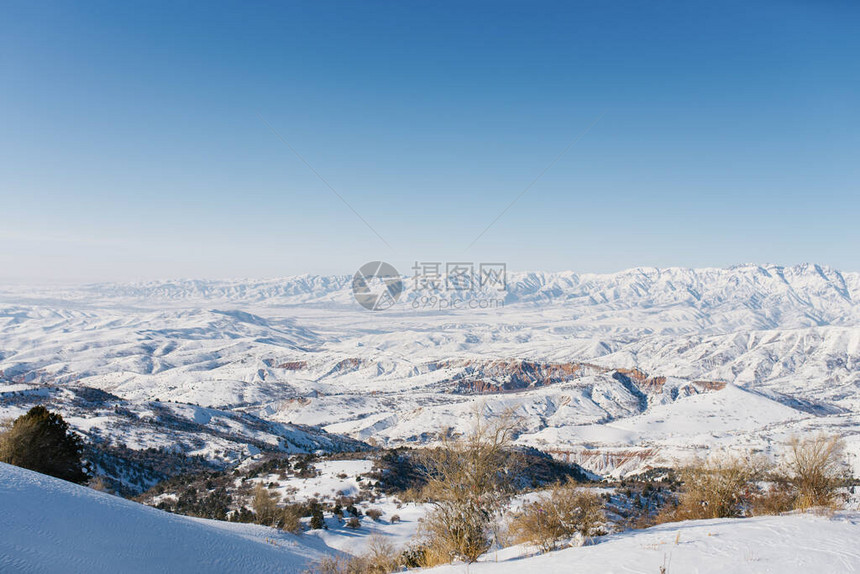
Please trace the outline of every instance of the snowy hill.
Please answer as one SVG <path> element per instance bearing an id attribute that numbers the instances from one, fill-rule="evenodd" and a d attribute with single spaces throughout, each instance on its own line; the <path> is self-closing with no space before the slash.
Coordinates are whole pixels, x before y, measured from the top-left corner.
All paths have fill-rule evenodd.
<path id="1" fill-rule="evenodd" d="M 860 453 L 860 276 L 813 264 L 790 267 L 746 265 L 725 269 L 638 268 L 612 274 L 509 273 L 505 306 L 491 309 L 417 310 L 409 276 L 405 297 L 385 312 L 369 312 L 353 301 L 350 276 L 305 276 L 269 281 L 177 281 L 56 289 L 0 288 L 0 416 L 15 416 L 42 399 L 69 416 L 78 431 L 145 449 L 153 429 L 152 403 L 189 422 L 177 446 L 185 453 L 232 460 L 245 448 L 282 447 L 290 438 L 281 425 L 312 425 L 360 440 L 396 444 L 428 441 L 445 425 L 462 431 L 476 402 L 486 402 L 491 409 L 517 408 L 529 421 L 521 442 L 596 465 L 591 470 L 612 472 L 617 457 L 628 461 L 633 447 L 641 464 L 663 464 L 705 446 L 769 449 L 792 433 L 825 430 L 846 436 L 850 452 Z M 136 416 L 100 426 L 76 389 L 106 392 Z M 97 416 L 114 416 L 102 408 Z"/>
<path id="2" fill-rule="evenodd" d="M 12 573 L 126 573 L 187 572 L 232 573 L 244 572 L 263 573 L 300 572 L 323 556 L 334 552 L 315 537 L 299 537 L 261 526 L 213 521 L 179 516 L 33 472 L 0 463 L 0 515 L 4 532 L 0 540 L 0 571 Z"/>

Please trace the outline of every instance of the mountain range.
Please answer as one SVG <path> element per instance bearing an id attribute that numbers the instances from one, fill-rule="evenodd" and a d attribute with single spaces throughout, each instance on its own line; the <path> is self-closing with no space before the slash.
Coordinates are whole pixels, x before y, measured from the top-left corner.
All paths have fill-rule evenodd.
<path id="1" fill-rule="evenodd" d="M 403 276 L 404 296 L 389 310 L 368 312 L 353 300 L 351 276 L 305 276 L 263 281 L 171 281 L 58 288 L 10 287 L 0 288 L 0 417 L 16 416 L 34 403 L 47 401 L 70 416 L 71 424 L 87 437 L 131 449 L 173 448 L 210 462 L 229 463 L 256 449 L 355 449 L 367 444 L 391 445 L 431 443 L 445 429 L 464 433 L 477 407 L 494 414 L 512 408 L 524 417 L 519 441 L 577 462 L 598 474 L 623 474 L 666 464 L 706 449 L 739 448 L 769 451 L 794 433 L 820 430 L 844 435 L 856 467 L 860 436 L 860 273 L 845 273 L 819 264 L 795 266 L 745 265 L 725 269 L 637 268 L 611 274 L 508 273 L 505 292 L 428 293 L 413 289 L 413 277 Z M 428 308 L 421 305 L 426 297 L 498 298 L 504 302 L 494 307 Z"/>

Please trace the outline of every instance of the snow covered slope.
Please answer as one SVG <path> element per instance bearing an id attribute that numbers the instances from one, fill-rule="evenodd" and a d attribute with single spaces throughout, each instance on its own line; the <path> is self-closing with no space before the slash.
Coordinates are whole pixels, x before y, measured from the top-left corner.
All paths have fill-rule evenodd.
<path id="1" fill-rule="evenodd" d="M 317 428 L 269 421 L 245 412 L 210 408 L 173 402 L 124 400 L 114 395 L 94 388 L 73 384 L 57 386 L 22 383 L 9 385 L 0 383 L 0 403 L 3 414 L 10 418 L 24 414 L 32 405 L 43 404 L 62 412 L 66 420 L 79 432 L 86 436 L 84 456 L 91 463 L 96 474 L 105 478 L 111 488 L 125 495 L 139 494 L 160 481 L 177 474 L 223 468 L 259 452 L 297 453 L 334 452 L 348 452 L 367 449 L 367 445 L 350 438 L 331 434 Z"/>
<path id="2" fill-rule="evenodd" d="M 792 433 L 825 430 L 847 436 L 850 451 L 860 454 L 860 275 L 811 264 L 791 267 L 745 265 L 726 269 L 637 268 L 613 274 L 509 273 L 505 305 L 495 309 L 416 310 L 409 277 L 405 298 L 384 312 L 368 312 L 353 301 L 350 277 L 305 276 L 269 281 L 179 281 L 57 289 L 0 288 L 0 417 L 16 415 L 36 401 L 45 388 L 87 388 L 109 393 L 135 412 L 148 413 L 153 401 L 187 417 L 211 417 L 210 429 L 220 424 L 236 427 L 242 437 L 251 437 L 247 421 L 315 425 L 362 440 L 393 444 L 432 440 L 443 426 L 463 430 L 476 403 L 486 402 L 491 409 L 518 408 L 529 424 L 519 441 L 583 460 L 599 460 L 602 471 L 613 471 L 615 457 L 630 461 L 631 448 L 642 450 L 636 459 L 657 465 L 707 445 L 752 447 L 766 450 Z M 181 450 L 212 458 L 237 449 L 198 429 L 179 442 Z M 146 413 L 128 426 L 113 425 L 101 435 L 143 446 L 138 438 L 149 432 Z M 99 427 L 71 408 L 74 425 L 91 439 Z M 69 402 L 51 390 L 57 408 L 67 413 Z M 275 445 L 280 439 L 276 431 L 263 440 Z"/>
<path id="3" fill-rule="evenodd" d="M 665 524 L 644 530 L 634 530 L 600 539 L 594 545 L 568 549 L 520 559 L 523 547 L 513 547 L 484 557 L 484 561 L 467 567 L 463 565 L 446 566 L 428 571 L 435 573 L 501 574 L 531 572 L 546 574 L 577 572 L 612 574 L 628 573 L 659 574 L 663 565 L 666 573 L 722 574 L 728 572 L 739 574 L 797 574 L 820 573 L 837 574 L 857 572 L 860 567 L 860 549 L 856 542 L 860 536 L 860 513 L 840 513 L 831 518 L 805 515 L 698 521 Z"/>
<path id="4" fill-rule="evenodd" d="M 311 563 L 333 552 L 316 537 L 299 537 L 261 526 L 195 519 L 169 513 L 26 470 L 0 463 L 0 571 L 7 573 L 126 573 L 189 572 L 228 573 L 301 572 Z"/>
<path id="5" fill-rule="evenodd" d="M 337 554 L 335 547 L 354 552 L 363 550 L 370 532 L 346 532 L 343 527 L 296 536 L 262 526 L 196 519 L 168 513 L 40 474 L 0 463 L 0 571 L 7 573 L 97 573 L 134 572 L 281 573 L 300 572 L 327 554 Z M 860 512 L 841 512 L 832 516 L 792 515 L 670 523 L 643 530 L 635 530 L 596 539 L 594 544 L 533 556 L 534 549 L 517 546 L 486 554 L 477 564 L 444 566 L 431 572 L 517 573 L 524 572 L 582 572 L 659 574 L 661 566 L 668 565 L 667 572 L 715 572 L 806 574 L 810 572 L 846 573 L 860 570 Z M 418 515 L 404 514 L 403 533 L 412 534 Z M 389 529 L 383 533 L 401 544 L 407 538 Z"/>

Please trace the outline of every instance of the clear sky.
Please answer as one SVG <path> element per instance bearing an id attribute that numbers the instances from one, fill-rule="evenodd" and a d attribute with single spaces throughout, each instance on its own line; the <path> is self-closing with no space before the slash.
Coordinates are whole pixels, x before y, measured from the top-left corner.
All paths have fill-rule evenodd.
<path id="1" fill-rule="evenodd" d="M 519 270 L 613 271 L 635 266 L 724 266 L 745 262 L 792 264 L 807 261 L 860 271 L 860 3 L 850 0 L 614 2 L 394 2 L 3 2 L 0 20 L 0 281 L 88 281 L 194 277 L 269 277 L 304 273 L 351 273 L 366 261 L 383 258 L 407 273 L 413 261 L 502 261 Z M 468 249 L 468 245 L 519 195 L 519 199 Z M 347 207 L 321 177 L 360 215 Z"/>

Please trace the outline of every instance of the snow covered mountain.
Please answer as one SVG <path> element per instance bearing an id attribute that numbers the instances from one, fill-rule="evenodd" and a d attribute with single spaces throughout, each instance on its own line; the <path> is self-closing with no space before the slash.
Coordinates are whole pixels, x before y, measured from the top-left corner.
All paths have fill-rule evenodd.
<path id="1" fill-rule="evenodd" d="M 244 425 L 310 425 L 367 442 L 395 444 L 433 440 L 441 428 L 464 429 L 477 402 L 492 410 L 517 408 L 528 424 L 519 441 L 574 459 L 596 472 L 627 472 L 648 464 L 662 464 L 701 448 L 741 447 L 766 450 L 793 433 L 821 429 L 846 435 L 851 451 L 860 452 L 860 276 L 813 264 L 791 267 L 745 265 L 726 269 L 637 268 L 613 274 L 509 273 L 503 307 L 423 310 L 407 276 L 404 297 L 388 311 L 372 312 L 359 307 L 351 294 L 352 277 L 303 276 L 269 281 L 181 281 L 43 289 L 3 288 L 0 297 L 0 416 L 17 414 L 48 392 L 62 411 L 73 401 L 59 390 L 95 389 L 141 413 L 164 406 L 198 425 L 193 440 L 175 441 L 183 451 L 211 458 L 242 449 L 216 444 L 220 430 Z M 96 431 L 135 447 L 131 429 L 141 425 L 99 425 L 86 417 L 86 406 L 71 413 L 73 425 L 91 438 Z M 265 440 L 254 441 L 249 430 L 232 433 L 234 445 L 285 447 L 283 427 L 271 427 Z"/>

